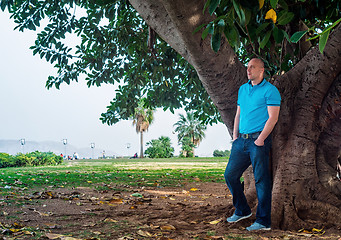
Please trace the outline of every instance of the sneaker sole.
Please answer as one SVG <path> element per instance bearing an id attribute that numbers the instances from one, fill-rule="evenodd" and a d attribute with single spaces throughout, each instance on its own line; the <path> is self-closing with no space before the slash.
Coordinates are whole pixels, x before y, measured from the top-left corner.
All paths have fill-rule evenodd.
<path id="1" fill-rule="evenodd" d="M 228 221 L 227 219 L 227 222 L 231 223 L 235 223 L 248 218 L 252 216 L 252 213 L 246 216 L 244 216 L 235 221 Z"/>
<path id="2" fill-rule="evenodd" d="M 249 230 L 247 227 L 246 230 L 251 231 L 270 231 L 271 229 L 272 228 L 267 228 L 253 229 Z"/>

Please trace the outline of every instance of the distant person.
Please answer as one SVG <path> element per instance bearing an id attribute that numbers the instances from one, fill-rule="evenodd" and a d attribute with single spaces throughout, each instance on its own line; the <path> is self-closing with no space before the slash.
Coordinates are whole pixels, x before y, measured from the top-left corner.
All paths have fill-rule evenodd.
<path id="1" fill-rule="evenodd" d="M 75 160 L 79 159 L 78 153 L 76 152 L 74 152 L 73 157 Z"/>
<path id="2" fill-rule="evenodd" d="M 103 150 L 102 155 L 103 159 L 107 158 L 106 157 L 105 154 L 105 150 Z"/>

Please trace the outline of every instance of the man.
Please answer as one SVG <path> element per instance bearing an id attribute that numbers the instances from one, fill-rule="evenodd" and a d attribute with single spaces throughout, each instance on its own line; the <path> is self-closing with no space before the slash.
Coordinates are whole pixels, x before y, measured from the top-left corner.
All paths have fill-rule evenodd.
<path id="1" fill-rule="evenodd" d="M 271 145 L 271 139 L 270 135 L 278 119 L 281 99 L 280 94 L 276 87 L 271 84 L 264 79 L 264 64 L 262 60 L 257 58 L 252 58 L 248 64 L 247 70 L 247 74 L 249 81 L 241 86 L 238 93 L 238 100 L 237 111 L 235 117 L 233 135 L 233 140 L 230 158 L 226 168 L 224 176 L 228 187 L 233 197 L 233 203 L 235 207 L 235 212 L 231 217 L 227 218 L 227 222 L 232 223 L 251 217 L 252 213 L 245 197 L 240 179 L 244 171 L 252 164 L 255 180 L 258 203 L 256 218 L 256 222 L 246 229 L 250 231 L 257 230 L 271 230 L 271 190 L 272 186 L 269 165 L 269 156 Z"/>

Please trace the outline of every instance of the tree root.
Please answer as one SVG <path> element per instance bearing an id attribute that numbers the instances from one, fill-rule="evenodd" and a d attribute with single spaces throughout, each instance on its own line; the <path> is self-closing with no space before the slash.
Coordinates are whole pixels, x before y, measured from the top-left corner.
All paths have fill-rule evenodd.
<path id="1" fill-rule="evenodd" d="M 317 226 L 309 226 L 312 227 L 319 227 L 317 228 L 325 227 L 329 228 L 334 226 L 341 227 L 341 210 L 337 207 L 333 206 L 333 205 L 318 201 L 314 200 L 307 200 L 299 199 L 295 201 L 296 212 L 298 217 L 307 223 L 311 223 L 318 224 Z"/>

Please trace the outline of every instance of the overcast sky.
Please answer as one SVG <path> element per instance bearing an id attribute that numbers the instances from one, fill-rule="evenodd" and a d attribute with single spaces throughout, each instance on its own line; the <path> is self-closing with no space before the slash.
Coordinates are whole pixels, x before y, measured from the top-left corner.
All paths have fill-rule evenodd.
<path id="1" fill-rule="evenodd" d="M 69 144 L 79 147 L 90 147 L 90 143 L 94 142 L 98 148 L 112 151 L 120 155 L 132 154 L 139 151 L 139 138 L 131 121 L 122 121 L 112 126 L 105 125 L 99 120 L 100 114 L 106 111 L 106 107 L 114 97 L 115 89 L 114 85 L 105 85 L 88 88 L 85 81 L 74 82 L 70 85 L 62 84 L 60 90 L 54 89 L 46 90 L 45 85 L 48 76 L 53 75 L 57 71 L 44 59 L 40 59 L 38 55 L 34 56 L 29 48 L 34 42 L 36 38 L 36 32 L 29 31 L 21 32 L 13 30 L 15 26 L 8 13 L 0 11 L 0 31 L 1 35 L 0 42 L 0 109 L 1 113 L 0 122 L 0 140 L 17 140 L 24 138 L 28 141 L 60 141 L 66 138 Z M 158 109 L 155 114 L 155 120 L 145 135 L 145 143 L 162 135 L 170 137 L 177 156 L 181 148 L 177 144 L 177 135 L 172 133 L 174 129 L 173 124 L 179 120 L 178 113 L 185 113 L 180 110 L 174 114 Z M 212 156 L 214 149 L 225 150 L 230 148 L 230 137 L 224 124 L 216 124 L 207 128 L 206 137 L 196 150 L 196 155 L 203 156 Z M 127 150 L 127 143 L 132 146 Z"/>

